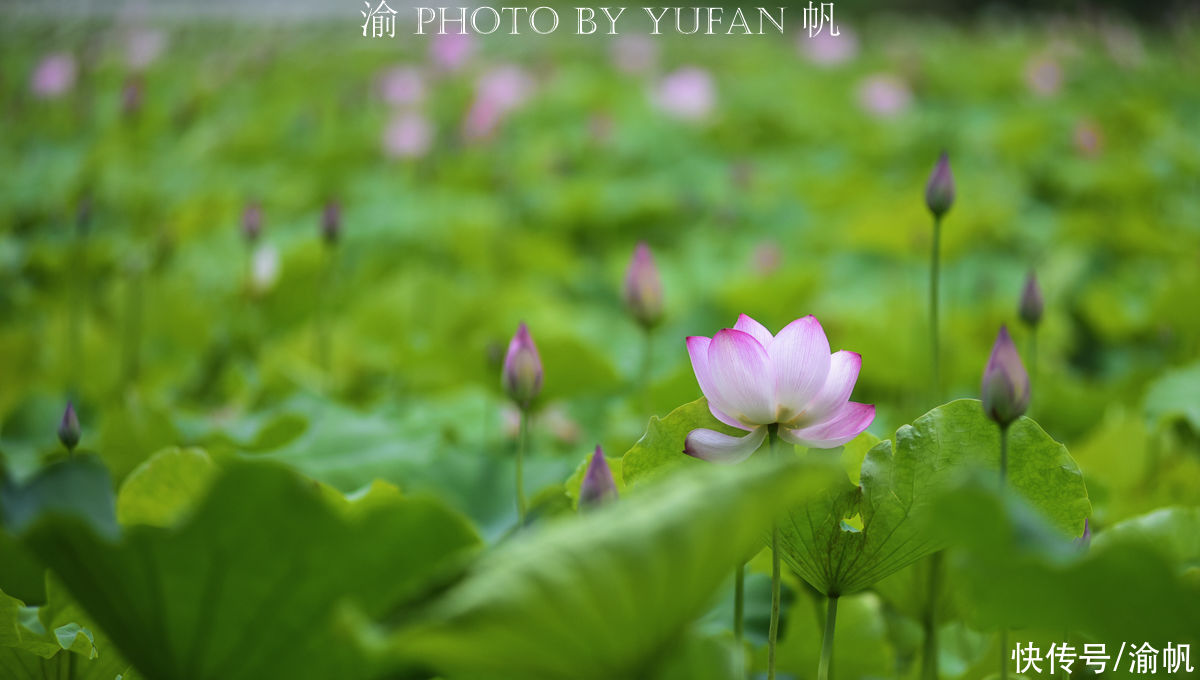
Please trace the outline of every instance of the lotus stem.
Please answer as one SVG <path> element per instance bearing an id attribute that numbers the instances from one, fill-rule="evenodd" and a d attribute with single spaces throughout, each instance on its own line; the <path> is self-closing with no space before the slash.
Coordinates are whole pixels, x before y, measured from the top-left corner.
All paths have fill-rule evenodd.
<path id="1" fill-rule="evenodd" d="M 776 652 L 781 604 L 781 570 L 779 544 L 779 532 L 778 523 L 772 525 L 772 542 L 771 546 L 772 562 L 772 591 L 771 610 L 768 637 L 768 680 L 775 680 L 776 674 Z M 768 427 L 770 452 L 771 458 L 778 457 L 778 424 L 773 424 Z"/>
<path id="2" fill-rule="evenodd" d="M 925 680 L 937 680 L 939 668 L 936 612 L 938 592 L 940 588 L 941 572 L 943 553 L 939 551 L 931 555 L 929 563 L 928 588 L 928 598 L 926 604 L 925 616 L 923 621 L 924 629 L 923 668 L 921 677 Z"/>
<path id="3" fill-rule="evenodd" d="M 518 528 L 524 527 L 526 514 L 526 502 L 524 492 L 523 469 L 523 461 L 528 442 L 528 432 L 529 408 L 521 408 L 520 413 L 519 438 L 515 470 L 515 477 L 516 499 L 518 515 Z"/>
<path id="4" fill-rule="evenodd" d="M 734 615 L 733 627 L 735 639 L 740 648 L 744 635 L 744 596 L 745 574 L 745 563 L 740 563 L 735 571 Z"/>
<path id="5" fill-rule="evenodd" d="M 827 599 L 827 609 L 821 654 L 818 667 L 817 680 L 829 680 L 831 673 L 832 655 L 839 595 L 829 595 Z"/>
<path id="6" fill-rule="evenodd" d="M 930 266 L 929 309 L 932 383 L 932 395 L 935 403 L 940 400 L 941 381 L 940 376 L 939 304 L 940 264 L 940 248 L 941 216 L 935 216 L 934 220 Z"/>
<path id="7" fill-rule="evenodd" d="M 642 364 L 640 373 L 641 391 L 643 414 L 647 417 L 652 414 L 653 409 L 651 395 L 651 378 L 653 350 L 653 330 L 649 328 L 643 328 L 643 341 Z"/>
<path id="8" fill-rule="evenodd" d="M 316 300 L 316 351 L 318 365 L 328 381 L 331 366 L 330 333 L 330 324 L 329 319 L 331 291 L 334 277 L 334 271 L 336 263 L 336 251 L 332 248 L 326 248 L 325 265 Z"/>
<path id="9" fill-rule="evenodd" d="M 1007 483 L 1008 445 L 1008 426 L 1002 425 L 1000 428 L 1000 478 L 1002 486 Z M 1000 680 L 1007 680 L 1008 675 L 1007 658 L 1007 628 L 1002 628 L 1000 632 Z"/>

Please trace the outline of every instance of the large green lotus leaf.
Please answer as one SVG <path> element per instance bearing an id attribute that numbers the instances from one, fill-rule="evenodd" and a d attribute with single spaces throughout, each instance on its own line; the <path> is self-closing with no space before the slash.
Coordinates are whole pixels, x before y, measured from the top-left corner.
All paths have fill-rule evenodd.
<path id="1" fill-rule="evenodd" d="M 729 468 L 707 467 L 647 485 L 596 512 L 570 516 L 519 536 L 479 559 L 467 578 L 421 612 L 404 612 L 394 627 L 364 635 L 395 665 L 427 665 L 450 678 L 520 678 L 524 680 L 578 680 L 638 677 L 654 668 L 681 633 L 706 607 L 718 587 L 753 548 L 781 510 L 804 499 L 828 481 L 827 469 L 793 460 L 752 462 Z"/>
<path id="2" fill-rule="evenodd" d="M 202 497 L 217 473 L 217 469 L 206 452 L 196 448 L 182 449 L 174 447 L 156 453 L 132 471 L 123 482 L 116 499 L 116 518 L 121 525 L 142 524 L 163 527 L 171 526 Z"/>
<path id="3" fill-rule="evenodd" d="M 1188 572 L 1197 561 L 1196 536 L 1200 529 L 1200 516 L 1195 508 L 1167 509 L 1117 524 L 1095 536 L 1090 550 L 1062 536 L 1037 509 L 1010 491 L 1002 493 L 991 479 L 967 484 L 944 495 L 934 503 L 940 519 L 938 529 L 952 547 L 949 553 L 978 623 L 985 625 L 1077 631 L 1100 640 L 1150 640 L 1160 648 L 1165 641 L 1200 643 L 1200 584 Z"/>
<path id="4" fill-rule="evenodd" d="M 622 458 L 622 478 L 624 484 L 632 485 L 656 475 L 663 474 L 674 468 L 682 466 L 703 467 L 708 464 L 683 453 L 687 434 L 698 427 L 712 429 L 735 435 L 738 431 L 722 423 L 711 415 L 705 398 L 701 398 L 675 408 L 666 417 L 651 416 L 646 432 Z"/>
<path id="5" fill-rule="evenodd" d="M 939 548 L 926 524 L 938 518 L 930 511 L 935 495 L 962 478 L 966 471 L 980 468 L 999 471 L 999 431 L 984 415 L 977 400 L 957 400 L 937 408 L 896 432 L 895 444 L 885 440 L 869 451 L 862 465 L 859 486 L 844 480 L 816 501 L 790 510 L 790 518 L 781 524 L 782 558 L 815 588 L 826 594 L 848 594 L 862 589 Z M 1034 421 L 1024 418 L 1010 427 L 1008 482 L 1065 534 L 1078 535 L 1091 508 L 1080 471 L 1063 446 L 1053 440 Z"/>
<path id="6" fill-rule="evenodd" d="M 48 512 L 35 520 L 23 540 L 57 575 L 85 611 L 146 678 L 365 678 L 368 666 L 345 637 L 339 634 L 331 614 L 336 604 L 348 599 L 374 614 L 412 594 L 464 550 L 476 546 L 479 538 L 463 519 L 433 500 L 369 494 L 371 508 L 352 514 L 331 505 L 318 485 L 274 463 L 244 462 L 229 466 L 214 482 L 206 497 L 177 525 L 167 528 L 145 525 L 128 526 L 119 537 L 105 538 L 81 518 Z"/>
<path id="7" fill-rule="evenodd" d="M 26 606 L 19 600 L 0 591 L 0 677 L 15 680 L 56 680 L 61 677 L 82 680 L 110 680 L 129 671 L 129 663 L 124 661 L 101 632 L 97 630 L 58 584 L 51 580 L 46 585 L 48 603 L 39 607 Z"/>
<path id="8" fill-rule="evenodd" d="M 1200 432 L 1200 362 L 1168 372 L 1151 384 L 1144 399 L 1143 409 L 1147 419 L 1153 428 L 1175 419 L 1184 420 L 1195 432 Z"/>

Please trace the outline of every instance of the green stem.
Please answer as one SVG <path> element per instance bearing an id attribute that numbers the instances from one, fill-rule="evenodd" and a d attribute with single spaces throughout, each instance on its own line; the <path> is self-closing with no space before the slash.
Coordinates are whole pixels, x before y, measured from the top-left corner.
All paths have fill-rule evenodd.
<path id="1" fill-rule="evenodd" d="M 1008 426 L 1001 425 L 1000 430 L 1000 479 L 1002 484 L 1005 484 L 1007 479 L 1008 455 Z"/>
<path id="2" fill-rule="evenodd" d="M 529 417 L 528 408 L 522 408 L 520 412 L 519 441 L 516 462 L 515 484 L 516 488 L 516 498 L 518 514 L 518 527 L 524 527 L 526 514 L 526 504 L 524 492 L 523 471 L 523 460 L 527 446 L 528 434 L 528 423 Z"/>
<path id="3" fill-rule="evenodd" d="M 781 569 L 779 545 L 779 531 L 777 522 L 772 528 L 772 541 L 771 545 L 772 561 L 772 591 L 771 610 L 768 637 L 768 680 L 775 680 L 776 674 L 776 653 L 781 603 Z M 778 456 L 778 424 L 771 424 L 769 428 L 769 452 L 772 458 Z"/>
<path id="4" fill-rule="evenodd" d="M 330 371 L 330 337 L 329 318 L 330 306 L 329 302 L 333 281 L 333 276 L 336 260 L 336 251 L 331 247 L 326 249 L 326 258 L 323 274 L 319 286 L 316 302 L 317 344 L 316 348 L 318 365 L 327 378 Z"/>
<path id="5" fill-rule="evenodd" d="M 936 680 L 938 676 L 938 646 L 936 612 L 938 592 L 940 588 L 940 582 L 943 553 L 937 552 L 931 556 L 929 564 L 928 587 L 928 596 L 923 624 L 924 628 L 923 668 L 922 673 L 923 680 Z"/>
<path id="6" fill-rule="evenodd" d="M 1029 406 L 1027 410 L 1032 414 L 1033 398 L 1036 394 L 1039 386 L 1038 379 L 1038 364 L 1037 341 L 1037 327 L 1033 326 L 1030 330 L 1029 350 L 1028 351 L 1030 364 L 1031 382 L 1033 388 L 1030 393 L 1031 397 Z"/>
<path id="7" fill-rule="evenodd" d="M 733 626 L 735 639 L 740 648 L 744 635 L 744 603 L 745 563 L 738 565 L 735 574 L 734 624 Z"/>
<path id="8" fill-rule="evenodd" d="M 1000 680 L 1007 680 L 1008 674 L 1007 636 L 1008 630 L 1005 628 L 1000 630 Z"/>
<path id="9" fill-rule="evenodd" d="M 931 258 L 929 297 L 929 310 L 931 357 L 932 384 L 933 400 L 936 404 L 940 400 L 941 387 L 940 368 L 939 302 L 940 264 L 940 248 L 941 216 L 934 218 Z"/>
<path id="10" fill-rule="evenodd" d="M 1000 431 L 1000 477 L 1002 485 L 1007 483 L 1008 445 L 1008 426 L 1001 424 Z M 1007 680 L 1008 674 L 1007 637 L 1007 628 L 1002 628 L 1000 632 L 1000 680 Z"/>
<path id="11" fill-rule="evenodd" d="M 639 378 L 643 415 L 647 417 L 652 414 L 653 406 L 650 392 L 651 384 L 651 378 L 653 341 L 653 331 L 649 328 L 643 328 L 643 343 L 642 364 Z"/>
<path id="12" fill-rule="evenodd" d="M 830 679 L 834 638 L 836 623 L 838 596 L 829 594 L 822 647 L 817 674 L 817 680 L 826 680 Z"/>
<path id="13" fill-rule="evenodd" d="M 131 269 L 128 274 L 125 319 L 125 332 L 123 344 L 124 351 L 122 373 L 122 386 L 127 388 L 136 381 L 139 373 L 142 315 L 142 297 L 141 288 L 143 275 L 137 269 Z"/>

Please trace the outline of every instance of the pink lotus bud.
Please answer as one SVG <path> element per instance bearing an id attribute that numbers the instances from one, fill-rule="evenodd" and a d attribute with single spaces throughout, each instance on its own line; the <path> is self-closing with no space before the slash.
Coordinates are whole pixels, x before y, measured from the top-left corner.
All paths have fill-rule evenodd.
<path id="1" fill-rule="evenodd" d="M 1019 316 L 1028 326 L 1036 328 L 1042 319 L 1044 304 L 1043 295 L 1034 272 L 1030 271 L 1027 276 L 1021 296 L 1018 310 Z"/>
<path id="2" fill-rule="evenodd" d="M 887 74 L 876 74 L 866 78 L 860 83 L 857 93 L 860 107 L 868 113 L 879 118 L 893 118 L 905 112 L 910 108 L 912 101 L 912 93 L 907 83 L 899 77 Z"/>
<path id="3" fill-rule="evenodd" d="M 435 66 L 446 71 L 457 71 L 468 61 L 474 51 L 474 40 L 470 34 L 465 34 L 449 32 L 445 34 L 436 34 L 432 36 L 429 55 Z"/>
<path id="4" fill-rule="evenodd" d="M 709 116 L 716 104 L 716 93 L 712 78 L 707 71 L 696 67 L 683 67 L 669 74 L 660 81 L 654 96 L 654 102 L 661 111 L 675 118 L 691 121 L 701 120 Z"/>
<path id="5" fill-rule="evenodd" d="M 141 109 L 143 98 L 143 85 L 141 77 L 137 76 L 132 76 L 127 78 L 123 86 L 121 94 L 121 110 L 122 114 L 128 117 L 135 116 Z"/>
<path id="6" fill-rule="evenodd" d="M 1073 541 L 1075 545 L 1082 550 L 1086 551 L 1090 546 L 1092 536 L 1092 532 L 1090 528 L 1090 518 L 1085 518 L 1084 530 L 1082 534 Z"/>
<path id="7" fill-rule="evenodd" d="M 947 152 L 943 151 L 928 180 L 925 195 L 927 206 L 935 218 L 941 218 L 951 207 L 955 198 L 955 186 Z"/>
<path id="8" fill-rule="evenodd" d="M 81 428 L 73 403 L 69 401 L 57 430 L 57 435 L 61 443 L 67 448 L 68 452 L 72 452 L 79 443 L 81 436 Z"/>
<path id="9" fill-rule="evenodd" d="M 829 343 L 819 321 L 811 315 L 793 321 L 774 336 L 758 322 L 743 313 L 732 328 L 720 330 L 711 338 L 699 336 L 687 337 L 687 348 L 695 375 L 713 416 L 725 424 L 749 433 L 739 437 L 704 428 L 692 430 L 686 437 L 685 454 L 718 463 L 735 463 L 746 459 L 764 442 L 770 425 L 778 425 L 778 435 L 786 442 L 800 446 L 825 449 L 842 446 L 864 431 L 875 418 L 875 406 L 849 400 L 861 369 L 862 357 L 857 353 L 844 350 L 831 353 Z"/>
<path id="10" fill-rule="evenodd" d="M 161 31 L 143 28 L 135 30 L 128 35 L 125 50 L 125 60 L 129 67 L 136 71 L 143 70 L 157 60 L 164 50 L 167 43 L 166 35 Z"/>
<path id="11" fill-rule="evenodd" d="M 506 392 L 522 409 L 527 408 L 541 390 L 543 382 L 543 368 L 538 351 L 525 323 L 521 322 L 516 333 L 510 342 L 505 358 L 502 376 L 503 386 Z"/>
<path id="12" fill-rule="evenodd" d="M 1031 91 L 1042 97 L 1052 97 L 1060 92 L 1063 79 L 1063 72 L 1059 62 L 1049 55 L 1041 55 L 1029 61 L 1026 66 L 1025 73 L 1026 82 Z"/>
<path id="13" fill-rule="evenodd" d="M 73 88 L 76 78 L 77 67 L 74 57 L 67 53 L 57 53 L 45 57 L 35 68 L 31 75 L 30 88 L 38 98 L 49 99 L 56 98 L 65 94 Z"/>
<path id="14" fill-rule="evenodd" d="M 414 68 L 401 66 L 390 69 L 381 76 L 379 82 L 379 93 L 384 102 L 393 106 L 406 106 L 418 104 L 424 99 L 425 93 L 424 81 L 420 72 Z"/>
<path id="15" fill-rule="evenodd" d="M 248 242 L 253 243 L 257 241 L 261 233 L 263 220 L 263 214 L 262 209 L 258 202 L 251 202 L 245 208 L 242 217 L 242 232 L 244 237 Z"/>
<path id="16" fill-rule="evenodd" d="M 614 66 L 623 73 L 634 74 L 652 71 L 657 66 L 659 49 L 657 43 L 647 35 L 619 35 L 612 43 L 611 55 Z"/>
<path id="17" fill-rule="evenodd" d="M 800 50 L 807 59 L 813 63 L 828 67 L 848 62 L 854 59 L 860 50 L 857 36 L 847 28 L 842 26 L 838 36 L 833 36 L 830 32 L 824 31 L 810 38 L 806 33 L 799 34 L 797 42 Z"/>
<path id="18" fill-rule="evenodd" d="M 335 200 L 331 200 L 326 205 L 322 213 L 321 224 L 321 234 L 324 240 L 328 245 L 332 245 L 336 243 L 340 235 L 341 227 L 341 207 L 339 202 Z"/>
<path id="19" fill-rule="evenodd" d="M 1025 413 L 1030 399 L 1030 387 L 1029 378 L 1006 326 L 1002 326 L 999 332 L 983 375 L 981 389 L 982 406 L 986 415 L 1002 427 L 1007 427 Z"/>
<path id="20" fill-rule="evenodd" d="M 651 252 L 648 246 L 643 242 L 638 244 L 626 274 L 624 293 L 625 303 L 636 320 L 646 329 L 652 328 L 661 321 L 663 310 L 663 293 L 661 280 Z"/>
<path id="21" fill-rule="evenodd" d="M 431 147 L 434 135 L 433 127 L 425 117 L 415 112 L 407 112 L 395 116 L 386 127 L 383 137 L 383 148 L 386 155 L 395 158 L 417 158 L 425 155 Z"/>
<path id="22" fill-rule="evenodd" d="M 603 454 L 601 447 L 597 446 L 590 460 L 579 490 L 579 508 L 583 510 L 599 506 L 616 499 L 619 494 L 610 468 Z"/>

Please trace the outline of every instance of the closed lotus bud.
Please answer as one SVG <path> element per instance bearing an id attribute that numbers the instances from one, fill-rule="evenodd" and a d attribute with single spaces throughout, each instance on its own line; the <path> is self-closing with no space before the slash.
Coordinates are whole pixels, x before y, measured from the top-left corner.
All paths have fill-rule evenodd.
<path id="1" fill-rule="evenodd" d="M 1083 533 L 1073 541 L 1075 545 L 1082 550 L 1087 550 L 1090 546 L 1092 536 L 1092 532 L 1090 528 L 1090 518 L 1085 518 L 1085 523 Z"/>
<path id="2" fill-rule="evenodd" d="M 636 320 L 645 328 L 652 328 L 661 320 L 663 312 L 663 294 L 661 280 L 651 252 L 644 242 L 638 244 L 626 274 L 624 294 L 626 304 Z"/>
<path id="3" fill-rule="evenodd" d="M 590 460 L 580 487 L 579 496 L 579 506 L 581 510 L 601 505 L 617 498 L 618 492 L 611 470 L 603 454 L 601 447 L 597 446 Z"/>
<path id="4" fill-rule="evenodd" d="M 506 393 L 522 408 L 527 408 L 541 390 L 543 381 L 543 368 L 538 351 L 525 323 L 522 322 L 508 347 L 503 366 L 502 381 Z"/>
<path id="5" fill-rule="evenodd" d="M 942 217 L 951 207 L 955 198 L 955 187 L 947 153 L 943 151 L 929 178 L 926 189 L 926 202 L 929 209 L 936 219 Z"/>
<path id="6" fill-rule="evenodd" d="M 256 201 L 247 205 L 243 213 L 242 220 L 242 229 L 243 235 L 247 241 L 252 243 L 257 241 L 261 233 L 262 228 L 263 216 L 261 207 Z"/>
<path id="7" fill-rule="evenodd" d="M 69 401 L 57 430 L 57 435 L 61 443 L 67 448 L 68 452 L 72 452 L 79 442 L 81 437 L 81 429 L 79 421 L 72 402 Z"/>
<path id="8" fill-rule="evenodd" d="M 1007 427 L 1025 412 L 1030 400 L 1030 387 L 1029 378 L 1006 326 L 1002 325 L 983 375 L 981 390 L 982 407 L 986 415 L 1002 427 Z"/>
<path id="9" fill-rule="evenodd" d="M 321 233 L 323 238 L 327 244 L 332 245 L 337 242 L 341 229 L 341 210 L 340 203 L 336 201 L 331 201 L 326 204 L 322 214 L 321 227 Z"/>
<path id="10" fill-rule="evenodd" d="M 1043 315 L 1044 303 L 1043 296 L 1035 274 L 1031 271 L 1027 276 L 1021 296 L 1018 311 L 1019 315 L 1023 322 L 1036 329 Z"/>

